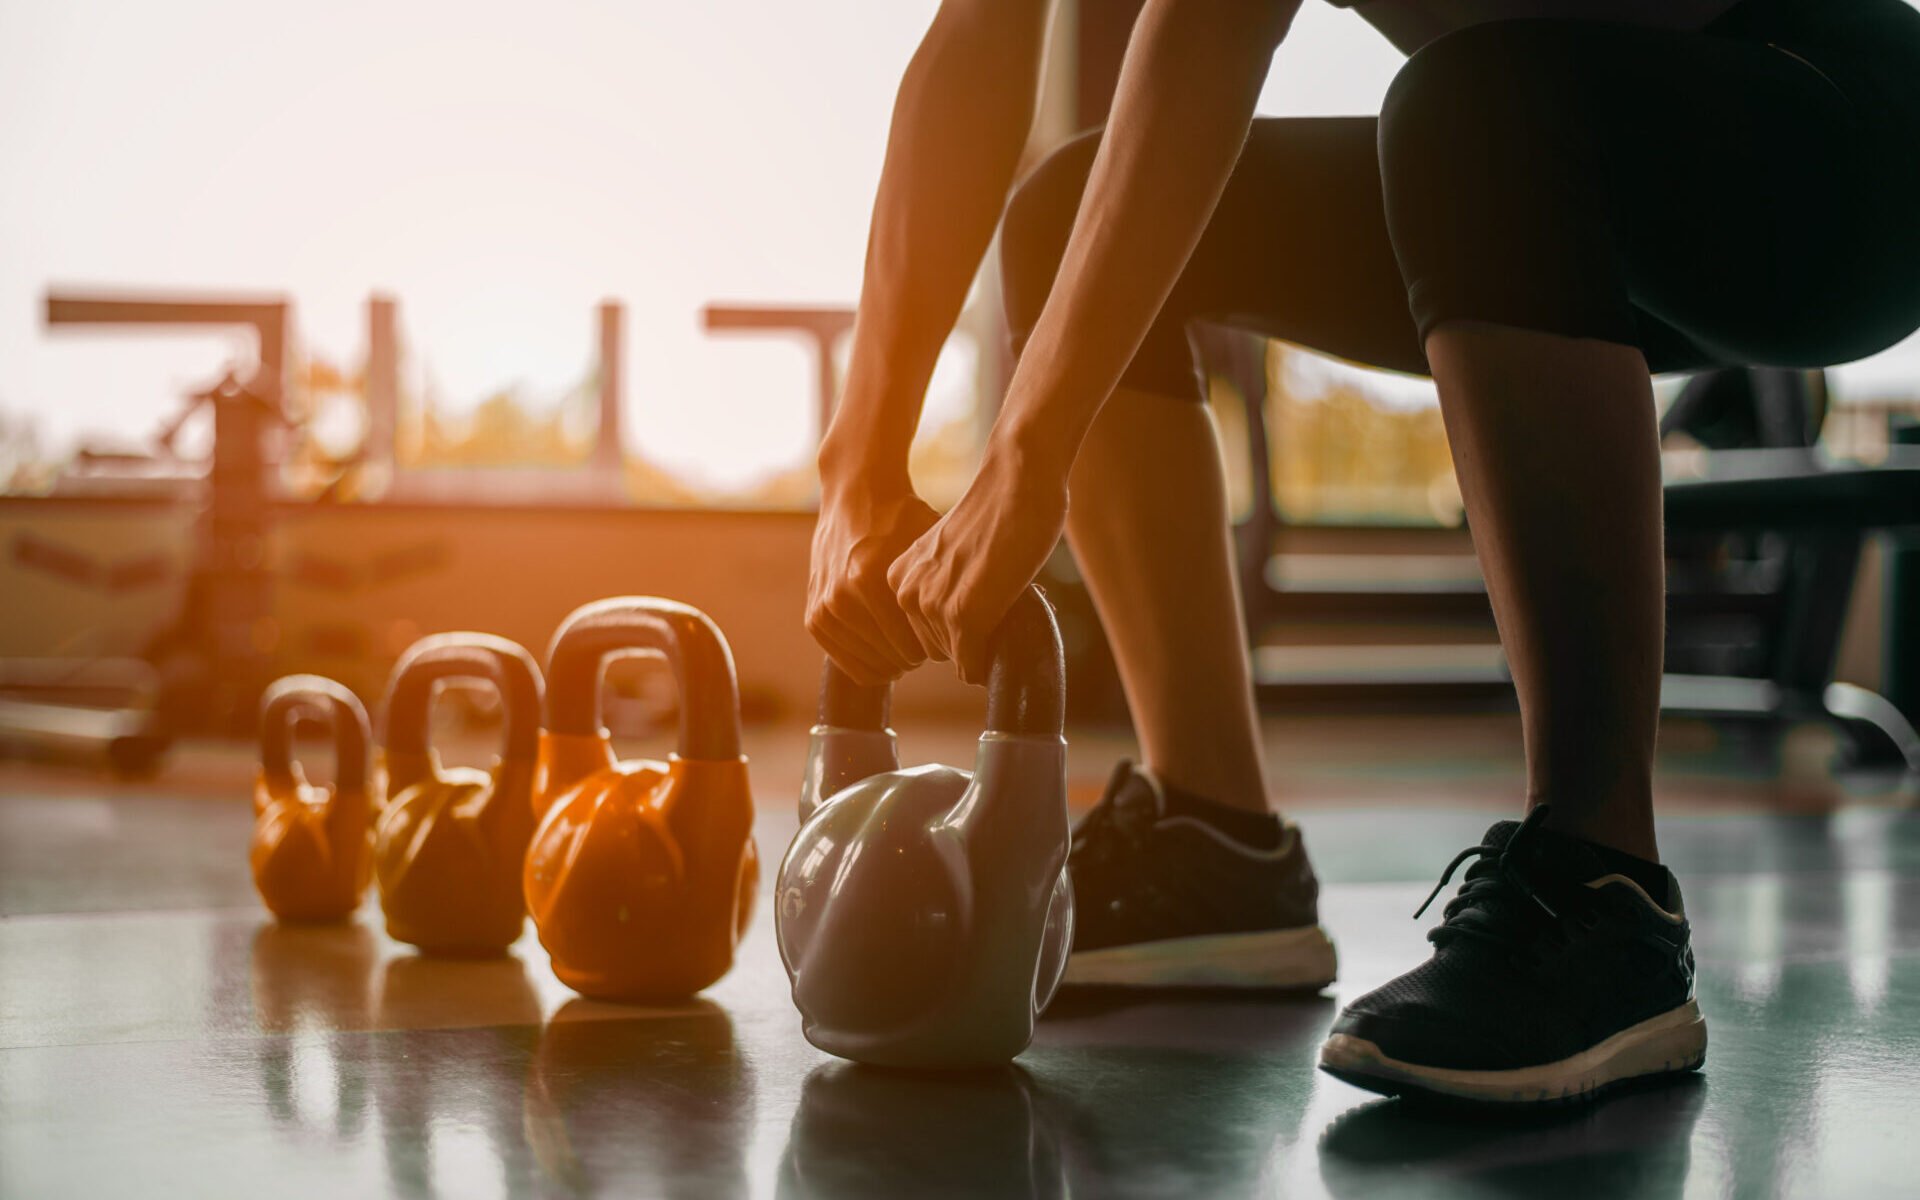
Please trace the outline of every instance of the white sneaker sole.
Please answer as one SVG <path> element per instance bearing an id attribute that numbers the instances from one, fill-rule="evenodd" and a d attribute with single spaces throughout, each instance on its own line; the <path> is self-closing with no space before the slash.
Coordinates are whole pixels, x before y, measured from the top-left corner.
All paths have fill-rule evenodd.
<path id="1" fill-rule="evenodd" d="M 1334 945 L 1318 925 L 1279 930 L 1166 939 L 1074 953 L 1069 958 L 1062 984 L 1156 987 L 1304 989 L 1322 987 L 1334 981 L 1338 970 Z"/>
<path id="2" fill-rule="evenodd" d="M 1550 1103 L 1585 1099 L 1611 1085 L 1637 1078 L 1697 1069 L 1703 1061 L 1707 1043 L 1706 1025 L 1694 1000 L 1620 1032 L 1582 1052 L 1556 1062 L 1513 1070 L 1477 1071 L 1420 1066 L 1387 1056 L 1371 1041 L 1344 1034 L 1331 1034 L 1320 1052 L 1320 1068 L 1355 1085 L 1389 1095 L 1414 1092 L 1472 1101 L 1511 1104 Z"/>

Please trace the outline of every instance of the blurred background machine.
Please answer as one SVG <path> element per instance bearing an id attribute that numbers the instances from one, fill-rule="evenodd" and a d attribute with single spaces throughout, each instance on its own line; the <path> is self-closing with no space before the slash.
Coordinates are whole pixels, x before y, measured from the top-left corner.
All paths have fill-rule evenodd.
<path id="1" fill-rule="evenodd" d="M 1771 757 L 1786 729 L 1808 720 L 1829 724 L 1842 735 L 1842 764 L 1920 771 L 1914 709 L 1834 676 L 1868 536 L 1891 530 L 1883 620 L 1884 690 L 1905 697 L 1917 614 L 1898 531 L 1920 527 L 1920 454 L 1897 445 L 1877 464 L 1834 462 L 1816 448 L 1829 407 L 1824 372 L 1732 367 L 1689 377 L 1662 416 L 1662 440 L 1702 448 L 1693 473 L 1670 470 L 1667 492 L 1669 624 L 1662 704 L 1668 713 L 1705 718 L 1761 758 Z M 1267 372 L 1259 363 L 1260 340 L 1217 330 L 1198 343 L 1214 374 L 1230 379 L 1242 404 L 1253 503 L 1237 530 L 1243 590 L 1263 704 L 1508 705 L 1513 688 L 1502 659 L 1472 654 L 1498 636 L 1483 584 L 1468 558 L 1459 572 L 1430 571 L 1424 579 L 1378 578 L 1361 582 L 1290 577 L 1285 554 L 1304 542 L 1387 540 L 1392 530 L 1306 528 L 1288 522 L 1276 503 Z M 1292 662 L 1270 650 L 1277 632 L 1317 627 L 1376 629 L 1386 646 L 1345 647 Z"/>
<path id="2" fill-rule="evenodd" d="M 48 326 L 230 328 L 251 329 L 256 341 L 256 362 L 242 373 L 229 372 L 212 387 L 193 393 L 154 439 L 152 461 L 176 462 L 175 440 L 186 423 L 204 409 L 212 413 L 213 442 L 203 482 L 194 501 L 193 531 L 179 604 L 171 620 L 152 633 L 138 657 L 0 662 L 0 739 L 59 752 L 98 749 L 117 770 L 150 770 L 177 732 L 192 729 L 237 735 L 251 731 L 255 705 L 266 681 L 261 642 L 271 626 L 274 579 L 266 553 L 273 515 L 268 477 L 272 435 L 287 423 L 282 407 L 290 306 L 284 298 L 197 298 L 51 294 L 45 311 Z M 119 589 L 157 581 L 172 571 L 165 558 L 144 557 L 102 568 L 85 552 L 37 537 L 30 529 L 14 538 L 14 561 L 80 583 Z"/>

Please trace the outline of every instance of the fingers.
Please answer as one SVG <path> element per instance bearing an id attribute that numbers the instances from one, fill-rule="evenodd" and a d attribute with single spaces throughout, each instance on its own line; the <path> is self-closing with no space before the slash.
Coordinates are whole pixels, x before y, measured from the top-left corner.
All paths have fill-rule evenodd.
<path id="1" fill-rule="evenodd" d="M 954 661 L 962 680 L 984 685 L 990 669 L 989 643 L 994 630 L 1057 543 L 1065 519 L 1066 493 L 1063 478 L 1055 486 L 1022 478 L 1017 461 L 989 473 L 986 463 L 956 506 L 932 522 L 886 569 L 886 580 L 906 624 L 927 659 Z"/>
<path id="2" fill-rule="evenodd" d="M 885 643 L 876 643 L 874 648 L 885 655 L 899 674 L 917 667 L 927 656 L 922 642 L 911 623 L 903 612 L 884 571 L 862 568 L 851 573 L 849 579 L 866 614 Z"/>
<path id="3" fill-rule="evenodd" d="M 918 666 L 927 657 L 912 626 L 902 611 L 879 570 L 854 566 L 829 583 L 815 585 L 828 588 L 826 596 L 810 603 L 805 627 L 847 676 L 866 686 L 881 686 Z"/>
<path id="4" fill-rule="evenodd" d="M 927 656 L 917 627 L 901 609 L 888 578 L 888 566 L 939 518 L 937 514 L 914 496 L 878 502 L 857 497 L 837 503 L 823 503 L 812 546 L 806 628 L 846 675 L 866 686 L 881 685 L 918 666 Z"/>
<path id="5" fill-rule="evenodd" d="M 989 681 L 991 638 L 1010 603 L 999 603 L 980 594 L 978 581 L 954 577 L 953 573 L 931 565 L 932 554 L 911 553 L 897 561 L 888 578 L 894 583 L 901 610 L 914 630 L 929 659 L 954 662 L 960 678 L 968 684 L 983 686 Z"/>
<path id="6" fill-rule="evenodd" d="M 809 632 L 842 670 L 857 682 L 867 686 L 885 684 L 918 665 L 919 657 L 908 658 L 900 652 L 889 638 L 881 635 L 871 612 L 862 605 L 858 597 L 842 592 L 811 612 L 808 623 Z"/>
<path id="7" fill-rule="evenodd" d="M 961 679 L 970 685 L 986 686 L 991 666 L 988 650 L 989 636 L 962 629 L 958 634 L 954 655 L 954 659 Z"/>
<path id="8" fill-rule="evenodd" d="M 843 637 L 840 630 L 831 626 L 820 626 L 809 629 L 817 642 L 840 670 L 855 682 L 863 686 L 878 687 L 891 682 L 900 673 L 889 669 L 880 661 L 867 654 L 859 644 Z"/>
<path id="9" fill-rule="evenodd" d="M 897 559 L 888 570 L 887 579 L 902 613 L 929 660 L 946 661 L 951 658 L 946 639 L 942 613 L 937 606 L 940 593 L 937 585 L 929 577 L 932 573 L 918 544 Z"/>
<path id="10" fill-rule="evenodd" d="M 940 643 L 939 657 L 952 661 L 961 680 L 970 685 L 985 686 L 988 681 L 991 638 L 1002 613 L 996 604 L 991 610 L 983 608 L 984 598 L 976 594 L 964 583 L 956 582 L 943 589 L 942 597 L 923 618 L 935 629 L 931 637 Z"/>

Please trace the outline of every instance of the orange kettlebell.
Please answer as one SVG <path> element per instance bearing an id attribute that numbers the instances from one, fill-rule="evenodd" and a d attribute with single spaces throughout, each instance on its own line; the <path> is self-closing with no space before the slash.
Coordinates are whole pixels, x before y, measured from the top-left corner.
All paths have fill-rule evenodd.
<path id="1" fill-rule="evenodd" d="M 688 605 L 658 598 L 620 597 L 585 605 L 569 616 L 556 634 L 548 656 L 549 687 L 535 796 L 542 816 L 525 860 L 525 890 L 529 909 L 558 978 L 584 995 L 607 1000 L 652 1001 L 686 997 L 724 976 L 748 923 L 758 882 L 758 856 L 751 835 L 753 811 L 745 760 L 741 753 L 737 684 L 730 649 L 707 616 Z M 597 710 L 603 665 L 610 656 L 634 653 L 663 655 L 677 677 L 681 702 L 678 752 L 668 761 L 617 761 Z"/>
<path id="2" fill-rule="evenodd" d="M 358 906 L 369 879 L 368 718 L 359 700 L 344 685 L 317 675 L 295 675 L 276 680 L 263 695 L 261 715 L 262 762 L 254 794 L 255 823 L 248 855 L 255 885 L 270 911 L 285 922 L 344 921 Z M 335 779 L 331 786 L 311 786 L 292 756 L 294 727 L 302 719 L 317 721 L 329 727 L 334 741 Z"/>
<path id="3" fill-rule="evenodd" d="M 528 651 L 506 639 L 478 633 L 448 633 L 415 642 L 395 667 L 385 704 L 383 757 L 389 798 L 376 823 L 374 863 L 389 935 L 431 954 L 467 957 L 500 954 L 520 936 L 526 911 L 520 881 L 522 859 L 534 824 L 530 796 L 535 768 L 542 678 Z M 453 678 L 484 680 L 498 693 L 503 711 L 502 754 L 489 772 L 470 768 L 442 769 L 429 743 L 428 720 L 436 683 Z"/>

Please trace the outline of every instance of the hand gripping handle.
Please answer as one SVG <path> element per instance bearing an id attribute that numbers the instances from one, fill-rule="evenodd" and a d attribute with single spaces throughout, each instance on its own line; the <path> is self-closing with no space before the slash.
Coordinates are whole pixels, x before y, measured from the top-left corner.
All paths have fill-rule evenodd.
<path id="1" fill-rule="evenodd" d="M 503 706 L 502 759 L 531 762 L 536 756 L 542 685 L 538 666 L 527 650 L 510 640 L 483 633 L 457 632 L 429 636 L 411 645 L 394 669 L 384 707 L 385 748 L 389 758 L 402 755 L 426 756 L 429 745 L 429 717 L 434 686 L 442 680 L 453 678 L 479 679 L 495 688 Z"/>
<path id="2" fill-rule="evenodd" d="M 276 791 L 290 791 L 296 782 L 292 764 L 293 737 L 296 723 L 304 718 L 326 724 L 334 740 L 336 795 L 365 791 L 367 781 L 370 726 L 364 707 L 352 692 L 334 680 L 315 675 L 293 675 L 276 680 L 262 696 L 260 729 L 262 765 L 269 787 Z"/>
<path id="3" fill-rule="evenodd" d="M 1051 606 L 1037 586 L 1028 585 L 996 628 L 991 647 L 986 724 L 987 732 L 1060 736 L 1064 729 L 1064 651 Z M 869 687 L 855 682 L 827 658 L 823 668 L 819 716 L 821 725 L 883 732 L 889 724 L 891 684 Z"/>
<path id="4" fill-rule="evenodd" d="M 732 655 L 723 634 L 705 614 L 686 604 L 654 597 L 615 597 L 584 605 L 569 616 L 556 633 L 548 655 L 547 731 L 557 735 L 596 736 L 600 733 L 600 686 L 606 659 L 619 654 L 658 654 L 667 660 L 681 693 L 678 757 L 694 761 L 730 761 L 741 757 L 738 689 Z"/>

